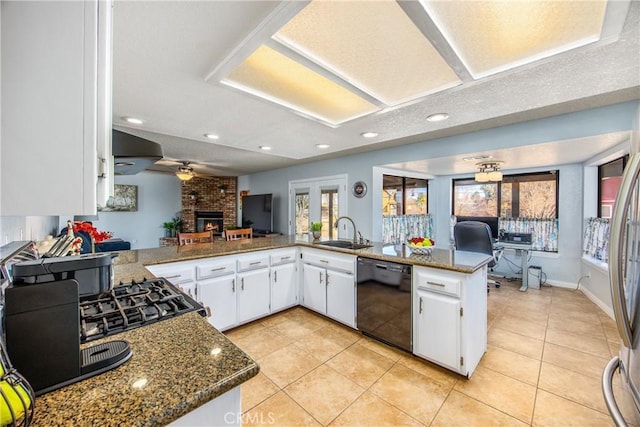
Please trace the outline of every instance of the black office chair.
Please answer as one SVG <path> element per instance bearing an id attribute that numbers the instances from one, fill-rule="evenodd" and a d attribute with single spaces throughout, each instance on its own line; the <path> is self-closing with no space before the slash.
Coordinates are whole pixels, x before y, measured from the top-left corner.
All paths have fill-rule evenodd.
<path id="1" fill-rule="evenodd" d="M 493 241 L 489 225 L 485 223 L 476 221 L 463 221 L 455 224 L 454 229 L 454 235 L 455 245 L 457 250 L 487 254 L 493 257 L 487 266 L 490 268 L 494 267 L 498 261 L 501 251 L 493 247 Z M 494 280 L 488 280 L 487 287 L 489 291 L 489 282 L 492 282 L 496 288 L 500 288 L 500 283 Z"/>

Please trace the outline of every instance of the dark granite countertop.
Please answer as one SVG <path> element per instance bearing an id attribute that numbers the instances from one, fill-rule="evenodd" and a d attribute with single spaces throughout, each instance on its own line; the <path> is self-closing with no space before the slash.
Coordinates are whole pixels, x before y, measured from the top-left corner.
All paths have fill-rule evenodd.
<path id="1" fill-rule="evenodd" d="M 40 426 L 68 425 L 79 426 L 165 425 L 257 375 L 259 368 L 255 362 L 212 326 L 198 313 L 193 312 L 172 319 L 156 323 L 92 342 L 84 347 L 115 339 L 124 339 L 132 346 L 133 356 L 118 368 L 38 397 L 33 425 Z"/>
<path id="2" fill-rule="evenodd" d="M 175 246 L 120 252 L 120 256 L 115 259 L 116 267 L 116 280 L 127 281 L 151 276 L 144 267 L 149 265 L 192 260 L 211 257 L 244 253 L 256 251 L 297 246 L 310 247 L 331 251 L 352 254 L 369 258 L 467 273 L 471 273 L 485 265 L 490 261 L 492 257 L 482 254 L 454 250 L 446 248 L 434 247 L 430 255 L 423 255 L 413 254 L 409 246 L 403 245 L 393 245 L 378 243 L 371 243 L 371 247 L 355 250 L 319 245 L 315 242 L 305 237 L 285 236 L 272 237 L 233 242 L 219 241 L 179 247 Z"/>
<path id="3" fill-rule="evenodd" d="M 87 344 L 83 347 L 114 339 L 122 339 L 129 342 L 133 351 L 133 357 L 120 367 L 97 376 L 46 394 L 36 399 L 36 415 L 33 424 L 37 426 L 66 425 L 80 426 L 119 425 L 165 425 L 253 377 L 260 371 L 258 365 L 197 313 L 189 313 L 178 317 L 129 331 Z M 235 242 L 219 241 L 182 247 L 166 247 L 127 251 L 121 251 L 115 261 L 115 280 L 125 282 L 154 276 L 144 267 L 150 265 L 297 246 L 309 247 L 414 265 L 471 273 L 489 262 L 490 257 L 480 254 L 435 248 L 430 255 L 412 255 L 410 248 L 403 245 L 384 245 L 376 242 L 370 247 L 357 250 L 320 246 L 309 240 L 286 235 Z"/>

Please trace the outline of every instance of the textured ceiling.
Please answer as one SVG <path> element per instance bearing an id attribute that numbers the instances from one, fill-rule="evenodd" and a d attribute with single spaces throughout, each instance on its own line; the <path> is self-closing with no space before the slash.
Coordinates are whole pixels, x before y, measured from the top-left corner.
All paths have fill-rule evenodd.
<path id="1" fill-rule="evenodd" d="M 194 161 L 198 172 L 216 175 L 241 175 L 306 162 L 426 140 L 626 101 L 639 98 L 640 74 L 639 3 L 632 2 L 620 37 L 615 40 L 561 53 L 541 61 L 475 81 L 467 77 L 463 84 L 426 97 L 412 104 L 354 120 L 336 128 L 312 121 L 291 111 L 224 86 L 207 82 L 207 76 L 246 40 L 261 30 L 263 21 L 281 6 L 279 2 L 261 1 L 213 1 L 209 2 L 145 1 L 119 1 L 114 3 L 114 47 L 113 114 L 114 127 L 161 143 L 168 159 Z M 547 149 L 564 163 L 579 161 L 574 150 L 563 150 L 563 144 L 550 144 Z M 455 159 L 449 159 L 439 170 L 440 174 L 456 173 L 460 168 Z M 528 159 L 514 151 L 511 167 L 533 167 Z M 425 120 L 427 115 L 446 111 L 451 117 L 443 122 L 433 123 Z M 174 171 L 176 162 L 167 161 L 155 166 L 155 170 Z M 127 116 L 138 117 L 144 121 L 141 126 L 128 125 L 122 118 Z M 401 2 L 404 11 L 420 6 L 418 2 Z M 380 136 L 365 140 L 360 133 L 374 130 Z M 212 143 L 203 136 L 208 132 L 221 137 Z M 330 149 L 318 150 L 316 144 L 330 144 Z M 259 146 L 272 146 L 268 153 L 260 150 Z M 506 161 L 510 155 L 508 150 L 500 155 Z M 418 165 L 403 165 L 410 170 Z"/>

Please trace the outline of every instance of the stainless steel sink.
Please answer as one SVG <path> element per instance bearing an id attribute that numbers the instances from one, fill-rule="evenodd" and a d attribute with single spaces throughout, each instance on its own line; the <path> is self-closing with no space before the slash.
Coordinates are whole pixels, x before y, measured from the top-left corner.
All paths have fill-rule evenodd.
<path id="1" fill-rule="evenodd" d="M 372 245 L 354 243 L 354 242 L 343 240 L 331 240 L 329 241 L 325 241 L 317 243 L 319 245 L 342 248 L 350 249 L 354 250 L 359 249 L 371 247 Z"/>

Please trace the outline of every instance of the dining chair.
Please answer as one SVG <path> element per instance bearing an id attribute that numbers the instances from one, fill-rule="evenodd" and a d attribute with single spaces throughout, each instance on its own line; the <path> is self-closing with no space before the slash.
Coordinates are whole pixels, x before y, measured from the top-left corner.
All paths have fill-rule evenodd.
<path id="1" fill-rule="evenodd" d="M 225 230 L 226 241 L 245 240 L 252 239 L 253 233 L 253 228 L 245 228 L 243 229 L 239 229 Z"/>
<path id="2" fill-rule="evenodd" d="M 205 232 L 178 233 L 178 243 L 180 246 L 199 243 L 207 243 L 212 242 L 212 231 L 203 231 Z"/>

